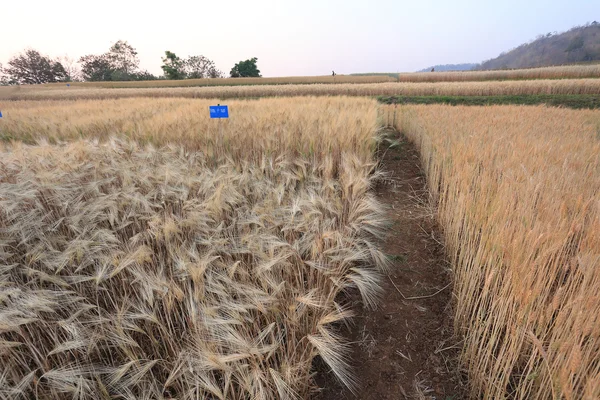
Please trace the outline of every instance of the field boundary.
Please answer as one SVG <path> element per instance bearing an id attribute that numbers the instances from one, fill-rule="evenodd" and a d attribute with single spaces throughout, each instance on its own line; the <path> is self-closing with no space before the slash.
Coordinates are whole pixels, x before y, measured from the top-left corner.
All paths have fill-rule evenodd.
<path id="1" fill-rule="evenodd" d="M 352 347 L 351 361 L 356 378 L 362 383 L 354 394 L 340 385 L 328 368 L 322 364 L 316 379 L 317 386 L 322 388 L 315 400 L 359 399 L 370 400 L 428 398 L 423 395 L 444 399 L 466 399 L 466 389 L 460 372 L 459 359 L 461 338 L 453 334 L 452 289 L 453 277 L 449 262 L 444 252 L 442 234 L 429 201 L 429 192 L 418 152 L 409 140 L 394 129 L 386 129 L 384 144 L 379 153 L 380 167 L 385 177 L 379 180 L 373 191 L 379 201 L 386 206 L 389 229 L 385 240 L 380 243 L 380 247 L 390 260 L 389 270 L 382 282 L 383 294 L 376 311 L 362 308 L 357 294 L 351 297 L 356 314 L 349 328 L 340 325 L 341 334 L 349 339 Z"/>
<path id="2" fill-rule="evenodd" d="M 437 104 L 458 105 L 475 106 L 498 105 L 543 105 L 576 109 L 595 109 L 600 108 L 600 95 L 511 95 L 507 96 L 378 96 L 377 99 L 380 103 L 387 104 Z"/>

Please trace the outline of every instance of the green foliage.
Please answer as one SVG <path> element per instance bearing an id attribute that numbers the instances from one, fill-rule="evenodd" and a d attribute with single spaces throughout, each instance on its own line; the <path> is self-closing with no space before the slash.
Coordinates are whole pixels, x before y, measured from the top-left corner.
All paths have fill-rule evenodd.
<path id="1" fill-rule="evenodd" d="M 255 57 L 250 59 L 236 63 L 230 72 L 230 76 L 234 78 L 239 77 L 261 77 L 260 71 L 257 67 L 257 58 Z"/>
<path id="2" fill-rule="evenodd" d="M 41 55 L 37 50 L 29 49 L 23 53 L 16 56 L 9 60 L 8 65 L 2 72 L 7 75 L 3 79 L 4 83 L 9 84 L 37 84 L 66 81 L 67 75 L 64 68 L 61 63 L 46 56 Z"/>
<path id="3" fill-rule="evenodd" d="M 109 58 L 104 54 L 100 55 L 87 55 L 80 58 L 79 61 L 82 66 L 82 74 L 85 81 L 111 81 L 115 70 Z"/>
<path id="4" fill-rule="evenodd" d="M 162 60 L 163 64 L 161 67 L 163 71 L 166 78 L 171 80 L 175 80 L 184 79 L 186 76 L 185 66 L 185 62 L 179 58 L 176 54 L 172 52 L 167 50 L 165 52 L 165 56 Z"/>
<path id="5" fill-rule="evenodd" d="M 136 74 L 130 75 L 134 81 L 148 81 L 164 79 L 156 76 L 146 70 L 143 71 L 138 72 L 134 73 Z"/>

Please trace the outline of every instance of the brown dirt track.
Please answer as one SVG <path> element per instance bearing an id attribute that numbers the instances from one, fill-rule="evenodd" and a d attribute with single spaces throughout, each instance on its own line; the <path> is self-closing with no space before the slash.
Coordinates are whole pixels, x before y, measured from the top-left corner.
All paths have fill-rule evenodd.
<path id="1" fill-rule="evenodd" d="M 392 266 L 383 283 L 384 294 L 377 311 L 363 310 L 356 296 L 355 310 L 359 310 L 349 331 L 344 326 L 341 333 L 350 339 L 353 351 L 351 355 L 352 364 L 360 385 L 355 394 L 341 386 L 323 364 L 319 366 L 315 382 L 321 389 L 314 397 L 319 400 L 348 399 L 431 399 L 454 400 L 466 398 L 466 390 L 461 379 L 458 363 L 460 340 L 453 335 L 451 302 L 452 278 L 450 267 L 444 255 L 441 235 L 432 210 L 428 205 L 428 196 L 418 154 L 412 145 L 396 132 L 389 132 L 400 144 L 382 152 L 383 170 L 388 174 L 376 189 L 379 200 L 388 207 L 391 226 L 383 248 L 392 260 Z"/>

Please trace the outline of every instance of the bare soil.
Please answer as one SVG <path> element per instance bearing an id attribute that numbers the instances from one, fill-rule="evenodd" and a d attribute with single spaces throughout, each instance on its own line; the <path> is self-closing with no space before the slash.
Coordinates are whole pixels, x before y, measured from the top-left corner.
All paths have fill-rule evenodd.
<path id="1" fill-rule="evenodd" d="M 352 346 L 351 361 L 360 386 L 354 393 L 342 386 L 323 363 L 318 363 L 315 384 L 320 388 L 313 398 L 318 400 L 349 399 L 432 399 L 455 400 L 468 398 L 462 381 L 458 362 L 461 340 L 453 335 L 452 286 L 452 273 L 444 252 L 440 231 L 428 201 L 428 193 L 418 154 L 412 145 L 397 132 L 389 132 L 389 136 L 400 143 L 381 152 L 383 168 L 388 177 L 375 188 L 379 200 L 389 208 L 390 231 L 382 247 L 393 263 L 383 282 L 384 294 L 377 311 L 363 309 L 358 295 L 350 295 L 358 314 L 350 328 L 340 327 L 342 334 L 350 339 Z"/>

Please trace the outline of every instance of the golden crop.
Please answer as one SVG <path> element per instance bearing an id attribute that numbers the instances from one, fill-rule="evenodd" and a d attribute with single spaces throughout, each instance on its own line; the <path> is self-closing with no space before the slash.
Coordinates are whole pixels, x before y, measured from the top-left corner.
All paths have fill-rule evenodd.
<path id="1" fill-rule="evenodd" d="M 208 101 L 175 99 L 102 101 L 73 103 L 10 103 L 0 125 L 0 132 L 13 139 L 0 147 L 0 394 L 7 398 L 73 398 L 284 399 L 305 398 L 310 391 L 314 357 L 320 356 L 346 386 L 355 384 L 346 362 L 347 346 L 332 325 L 353 314 L 339 293 L 358 287 L 366 305 L 375 306 L 379 291 L 379 274 L 387 260 L 373 242 L 384 226 L 383 212 L 370 189 L 375 178 L 373 154 L 376 132 L 376 102 L 364 99 L 301 98 L 230 102 L 230 121 L 208 120 Z"/>
<path id="2" fill-rule="evenodd" d="M 77 87 L 128 88 L 192 87 L 210 86 L 230 86 L 253 85 L 274 85 L 297 84 L 332 83 L 330 84 L 351 83 L 371 83 L 394 82 L 399 79 L 386 75 L 370 75 L 366 76 L 356 75 L 337 75 L 335 76 L 304 76 L 282 77 L 244 78 L 224 78 L 214 79 L 210 78 L 196 79 L 174 80 L 137 81 L 77 82 L 70 83 L 71 86 Z M 45 87 L 64 87 L 66 84 L 46 84 Z"/>
<path id="3" fill-rule="evenodd" d="M 16 140 L 33 143 L 39 140 L 49 140 L 54 143 L 83 137 L 105 139 L 116 135 L 142 143 L 185 145 L 187 149 L 198 150 L 215 159 L 226 156 L 237 161 L 241 159 L 259 161 L 266 155 L 275 156 L 292 154 L 308 157 L 320 161 L 325 157 L 333 158 L 337 164 L 342 153 L 350 151 L 366 162 L 372 159 L 377 125 L 377 103 L 370 99 L 346 98 L 320 98 L 303 97 L 290 99 L 232 100 L 228 102 L 231 118 L 220 120 L 209 118 L 208 106 L 217 104 L 218 100 L 186 99 L 135 99 L 38 102 L 34 101 L 4 102 L 2 110 L 5 116 L 0 121 L 0 140 Z"/>
<path id="4" fill-rule="evenodd" d="M 600 399 L 600 228 L 600 113 L 596 111 L 578 111 L 540 107 L 494 106 L 490 107 L 410 106 L 396 108 L 388 106 L 387 123 L 399 129 L 415 143 L 420 151 L 433 198 L 438 206 L 438 217 L 444 229 L 447 249 L 455 271 L 456 323 L 465 340 L 463 357 L 468 369 L 473 394 L 489 399 L 505 398 L 508 394 L 517 399 Z"/>
<path id="5" fill-rule="evenodd" d="M 356 96 L 402 95 L 407 96 L 469 96 L 559 94 L 600 94 L 600 79 L 565 79 L 558 80 L 459 82 L 416 83 L 412 82 L 391 83 L 359 84 L 263 85 L 166 88 L 108 89 L 99 88 L 55 86 L 41 86 L 37 85 L 10 87 L 0 87 L 0 100 L 63 100 L 86 99 L 110 99 L 128 97 L 173 97 L 196 98 L 239 98 L 309 96 L 333 96 L 337 95 Z"/>
<path id="6" fill-rule="evenodd" d="M 351 311 L 338 294 L 358 287 L 367 306 L 377 303 L 379 273 L 386 263 L 374 240 L 384 227 L 384 213 L 369 189 L 380 174 L 374 169 L 377 130 L 381 124 L 394 126 L 418 145 L 455 273 L 456 329 L 465 335 L 463 360 L 468 369 L 473 395 L 486 398 L 595 399 L 600 397 L 600 186 L 600 112 L 537 107 L 379 106 L 371 99 L 328 97 L 302 97 L 228 101 L 230 120 L 209 120 L 208 107 L 218 100 L 167 98 L 1 102 L 0 141 L 0 393 L 5 397 L 71 398 L 75 397 L 272 399 L 305 397 L 309 392 L 313 358 L 319 355 L 347 386 L 354 384 L 345 360 L 346 346 L 330 324 L 350 317 Z M 515 90 L 526 87 L 538 90 L 597 90 L 596 79 L 553 81 L 396 84 L 405 87 L 441 90 Z M 164 89 L 98 89 L 92 93 L 171 93 L 199 90 L 262 90 L 270 86 L 232 88 Z M 57 95 L 63 90 L 21 88 L 21 93 Z M 87 88 L 64 93 L 91 93 Z"/>
<path id="7" fill-rule="evenodd" d="M 576 65 L 556 66 L 524 69 L 502 70 L 466 71 L 431 72 L 409 73 L 402 73 L 398 75 L 401 82 L 441 82 L 474 81 L 509 80 L 555 79 L 571 79 L 600 78 L 600 64 L 594 64 L 592 65 Z"/>

